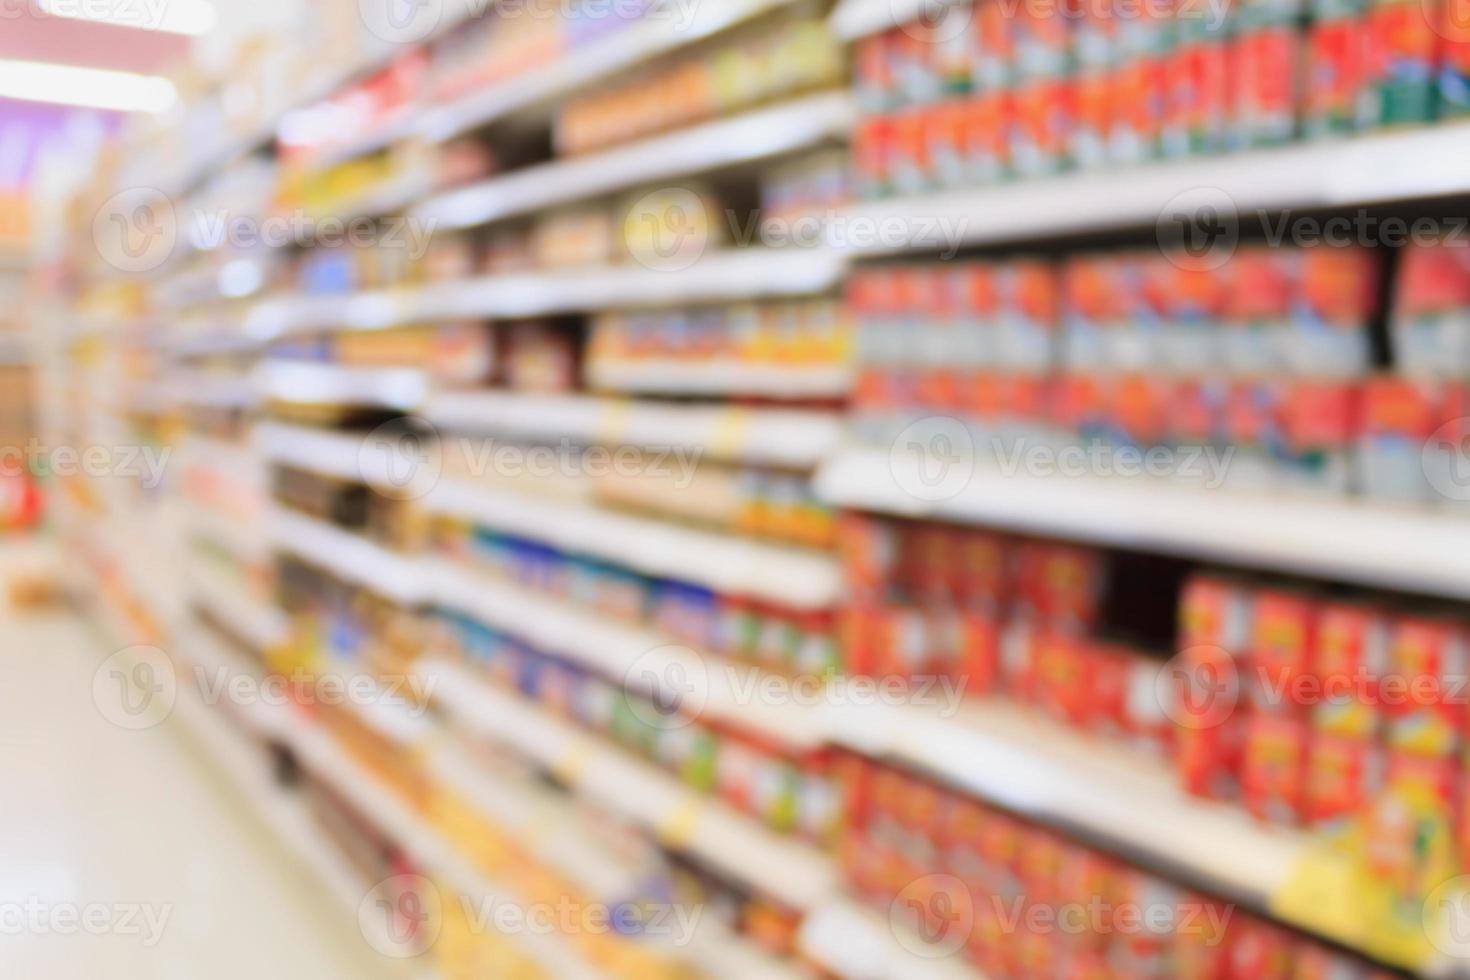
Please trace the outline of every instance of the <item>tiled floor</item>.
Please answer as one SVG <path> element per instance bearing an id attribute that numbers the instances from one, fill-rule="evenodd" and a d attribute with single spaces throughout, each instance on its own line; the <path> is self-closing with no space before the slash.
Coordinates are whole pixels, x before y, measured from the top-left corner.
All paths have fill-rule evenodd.
<path id="1" fill-rule="evenodd" d="M 333 980 L 390 976 L 383 961 L 368 948 L 350 915 L 274 842 L 216 767 L 188 742 L 187 729 L 174 719 L 149 731 L 124 731 L 104 719 L 92 701 L 92 674 L 110 651 L 82 620 L 66 615 L 19 617 L 0 607 L 0 977 L 4 980 Z"/>

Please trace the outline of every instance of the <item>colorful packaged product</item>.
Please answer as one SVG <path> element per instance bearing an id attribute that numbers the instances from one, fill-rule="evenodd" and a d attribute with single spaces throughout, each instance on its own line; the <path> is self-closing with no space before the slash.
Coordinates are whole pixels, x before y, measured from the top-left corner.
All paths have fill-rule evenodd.
<path id="1" fill-rule="evenodd" d="M 1307 30 L 1307 76 L 1303 88 L 1303 127 L 1306 135 L 1315 138 L 1354 132 L 1358 129 L 1364 116 L 1365 81 L 1368 36 L 1367 21 L 1360 16 L 1344 16 L 1314 22 Z"/>
<path id="2" fill-rule="evenodd" d="M 1376 739 L 1383 727 L 1385 715 L 1378 687 L 1388 668 L 1388 624 L 1381 611 L 1370 606 L 1346 602 L 1330 602 L 1322 605 L 1319 615 L 1314 669 L 1320 688 L 1320 698 L 1312 713 L 1313 728 L 1321 734 L 1369 742 Z"/>
<path id="3" fill-rule="evenodd" d="M 1234 372 L 1252 374 L 1272 371 L 1280 365 L 1279 357 L 1291 329 L 1292 306 L 1300 278 L 1300 257 L 1296 250 L 1257 246 L 1240 249 L 1223 269 L 1231 285 L 1223 335 L 1223 350 L 1227 367 Z"/>
<path id="4" fill-rule="evenodd" d="M 1450 758 L 1458 751 L 1465 729 L 1467 660 L 1466 635 L 1460 625 L 1438 618 L 1400 616 L 1391 621 L 1388 637 L 1388 672 L 1379 689 L 1389 716 L 1388 745 L 1397 752 L 1440 759 Z"/>
<path id="5" fill-rule="evenodd" d="M 1400 251 L 1398 280 L 1392 317 L 1394 360 L 1398 372 L 1413 377 L 1463 377 L 1470 366 L 1470 247 L 1463 242 L 1438 241 L 1433 243 L 1410 242 Z"/>
<path id="6" fill-rule="evenodd" d="M 1441 45 L 1436 21 L 1440 8 L 1440 0 L 1371 0 L 1367 15 L 1368 36 L 1365 81 L 1368 92 L 1365 125 L 1372 127 L 1425 123 L 1434 120 L 1437 110 L 1437 82 Z"/>
<path id="7" fill-rule="evenodd" d="M 1282 361 L 1299 376 L 1353 377 L 1366 373 L 1373 361 L 1367 326 L 1378 304 L 1380 264 L 1376 253 L 1363 247 L 1317 247 L 1301 249 L 1299 289 L 1294 303 L 1293 332 L 1286 340 Z"/>
<path id="8" fill-rule="evenodd" d="M 1298 592 L 1276 589 L 1261 589 L 1255 593 L 1252 608 L 1252 629 L 1245 691 L 1254 709 L 1263 714 L 1289 716 L 1294 718 L 1305 717 L 1309 705 L 1300 696 L 1303 691 L 1302 681 L 1311 674 L 1317 639 L 1319 605 L 1315 598 Z"/>
<path id="9" fill-rule="evenodd" d="M 1292 717 L 1254 714 L 1247 721 L 1241 773 L 1241 793 L 1244 806 L 1251 814 L 1264 821 L 1285 826 L 1294 826 L 1301 822 L 1306 796 L 1303 786 L 1311 732 L 1305 722 Z"/>
<path id="10" fill-rule="evenodd" d="M 1312 736 L 1306 778 L 1305 823 L 1313 828 L 1330 831 L 1341 827 L 1359 815 L 1383 786 L 1385 761 L 1381 747 L 1371 740 L 1318 732 Z"/>
<path id="11" fill-rule="evenodd" d="M 1302 53 L 1301 37 L 1293 23 L 1244 28 L 1232 42 L 1232 70 L 1235 78 L 1232 102 L 1231 144 L 1238 149 L 1277 145 L 1290 141 L 1296 134 L 1296 111 Z"/>

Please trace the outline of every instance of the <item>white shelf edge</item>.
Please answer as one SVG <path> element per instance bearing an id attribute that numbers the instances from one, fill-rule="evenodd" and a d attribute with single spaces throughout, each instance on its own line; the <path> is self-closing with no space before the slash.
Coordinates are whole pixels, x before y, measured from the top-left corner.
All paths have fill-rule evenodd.
<path id="1" fill-rule="evenodd" d="M 897 926 L 888 922 L 879 914 L 845 899 L 838 899 L 812 912 L 803 922 L 798 937 L 798 946 L 804 954 L 840 980 L 986 980 L 982 973 L 960 961 L 958 956 L 925 956 L 912 951 L 923 947 L 917 936 L 900 943 L 896 933 Z"/>
<path id="2" fill-rule="evenodd" d="M 468 729 L 510 747 L 532 761 L 563 776 L 577 792 L 657 833 L 665 843 L 695 854 L 730 877 L 802 911 L 818 906 L 835 892 L 836 874 L 831 861 L 811 844 L 779 836 L 718 800 L 696 793 L 665 772 L 555 718 L 522 699 L 480 682 L 454 665 L 442 662 L 424 665 L 425 673 L 436 680 L 435 697 Z"/>
<path id="3" fill-rule="evenodd" d="M 831 608 L 839 599 L 843 581 L 835 556 L 696 529 L 656 519 L 631 516 L 584 505 L 559 504 L 446 478 L 422 499 L 430 512 L 456 517 L 507 534 L 530 537 L 574 553 L 598 557 L 653 575 L 697 584 L 722 593 L 760 598 L 787 608 L 814 610 Z"/>
<path id="4" fill-rule="evenodd" d="M 913 517 L 926 517 L 1070 538 L 1099 545 L 1201 558 L 1364 585 L 1462 599 L 1470 597 L 1470 552 L 1453 544 L 1460 537 L 1470 545 L 1470 523 L 1452 514 L 1306 496 L 1268 495 L 1224 488 L 1213 491 L 1164 483 L 1095 478 L 1078 479 L 999 475 L 977 466 L 965 485 L 947 500 L 922 500 L 903 488 L 923 487 L 913 459 L 870 450 L 855 450 L 836 455 L 817 473 L 818 494 L 834 505 Z"/>
<path id="5" fill-rule="evenodd" d="M 825 741 L 817 706 L 805 706 L 793 699 L 782 703 L 765 703 L 760 696 L 746 698 L 741 692 L 761 690 L 759 669 L 683 647 L 653 631 L 626 625 L 446 561 L 429 566 L 437 604 L 519 638 L 546 653 L 563 656 L 608 678 L 620 687 L 634 688 L 641 679 L 664 684 L 663 696 L 677 700 L 693 691 L 697 702 L 690 706 L 697 718 L 709 718 L 802 751 L 815 749 Z"/>
<path id="6" fill-rule="evenodd" d="M 427 397 L 429 388 L 427 376 L 420 369 L 358 367 L 311 361 L 272 360 L 261 364 L 254 373 L 254 383 L 261 399 L 307 405 L 323 404 L 372 406 L 407 412 L 418 408 Z"/>
<path id="7" fill-rule="evenodd" d="M 442 232 L 467 229 L 644 184 L 757 162 L 813 145 L 827 139 L 846 136 L 856 119 L 851 96 L 845 92 L 827 92 L 697 125 L 676 132 L 591 154 L 539 165 L 435 196 L 413 208 L 409 214 Z"/>
<path id="8" fill-rule="evenodd" d="M 364 538 L 319 520 L 276 506 L 271 515 L 271 539 L 277 549 L 289 553 L 346 581 L 360 585 L 402 605 L 418 605 L 430 597 L 421 566 L 417 560 L 391 551 Z"/>
<path id="9" fill-rule="evenodd" d="M 839 445 L 843 432 L 842 415 L 832 411 L 769 409 L 727 405 L 685 405 L 580 395 L 563 396 L 501 391 L 444 392 L 431 397 L 423 415 L 437 427 L 449 431 L 502 434 L 518 438 L 544 439 L 563 438 L 584 446 L 605 443 L 649 447 L 694 449 L 709 457 L 805 469 L 812 468 Z"/>
<path id="10" fill-rule="evenodd" d="M 673 360 L 651 360 L 626 364 L 609 363 L 592 365 L 588 371 L 590 385 L 602 391 L 657 395 L 740 395 L 827 400 L 845 398 L 852 389 L 852 372 L 848 367 L 819 365 L 806 367 L 776 364 L 762 365 L 719 362 L 689 363 Z"/>
<path id="11" fill-rule="evenodd" d="M 923 15 L 934 16 L 942 6 L 954 5 L 959 0 L 841 0 L 829 18 L 829 26 L 837 37 L 847 42 L 883 32 L 909 22 Z"/>
<path id="12" fill-rule="evenodd" d="M 1450 122 L 1418 129 L 1364 135 L 1348 139 L 1305 142 L 1277 148 L 1016 181 L 991 186 L 880 199 L 853 205 L 846 214 L 850 221 L 882 228 L 900 220 L 915 233 L 908 243 L 874 240 L 852 243 L 853 253 L 878 255 L 1027 240 L 1115 228 L 1156 226 L 1173 206 L 1188 214 L 1209 205 L 1228 222 L 1232 205 L 1243 232 L 1258 213 L 1288 208 L 1306 210 L 1470 194 L 1470 172 L 1457 164 L 1470 155 L 1470 123 Z"/>

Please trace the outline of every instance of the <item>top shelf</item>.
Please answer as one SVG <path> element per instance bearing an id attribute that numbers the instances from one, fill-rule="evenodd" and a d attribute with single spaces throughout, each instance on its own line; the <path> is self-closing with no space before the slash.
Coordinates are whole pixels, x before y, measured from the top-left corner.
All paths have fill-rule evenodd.
<path id="1" fill-rule="evenodd" d="M 925 14 L 931 15 L 943 6 L 949 6 L 957 0 L 841 0 L 828 21 L 832 30 L 839 39 L 851 41 L 882 32 L 915 19 Z"/>
<path id="2" fill-rule="evenodd" d="M 1470 169 L 1462 164 L 1470 155 L 1470 123 L 1451 123 L 1420 129 L 1317 142 L 1231 155 L 1153 163 L 1125 169 L 1084 172 L 975 188 L 882 199 L 855 205 L 849 217 L 881 228 L 897 222 L 914 230 L 907 242 L 896 244 L 892 239 L 865 241 L 850 250 L 872 255 L 1015 242 L 1112 229 L 1154 226 L 1172 210 L 1199 211 L 1203 206 L 1233 204 L 1243 236 L 1264 231 L 1257 213 L 1293 208 L 1304 210 L 1441 198 L 1470 194 Z"/>

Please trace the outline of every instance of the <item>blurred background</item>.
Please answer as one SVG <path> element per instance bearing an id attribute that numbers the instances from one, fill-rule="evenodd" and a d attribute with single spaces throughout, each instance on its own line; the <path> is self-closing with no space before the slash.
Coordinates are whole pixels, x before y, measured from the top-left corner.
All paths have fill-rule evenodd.
<path id="1" fill-rule="evenodd" d="M 1369 980 L 1470 974 L 1470 522 L 1470 8 L 1455 0 L 0 0 L 0 749 L 0 960 L 15 977 L 832 978 L 839 980 Z"/>

